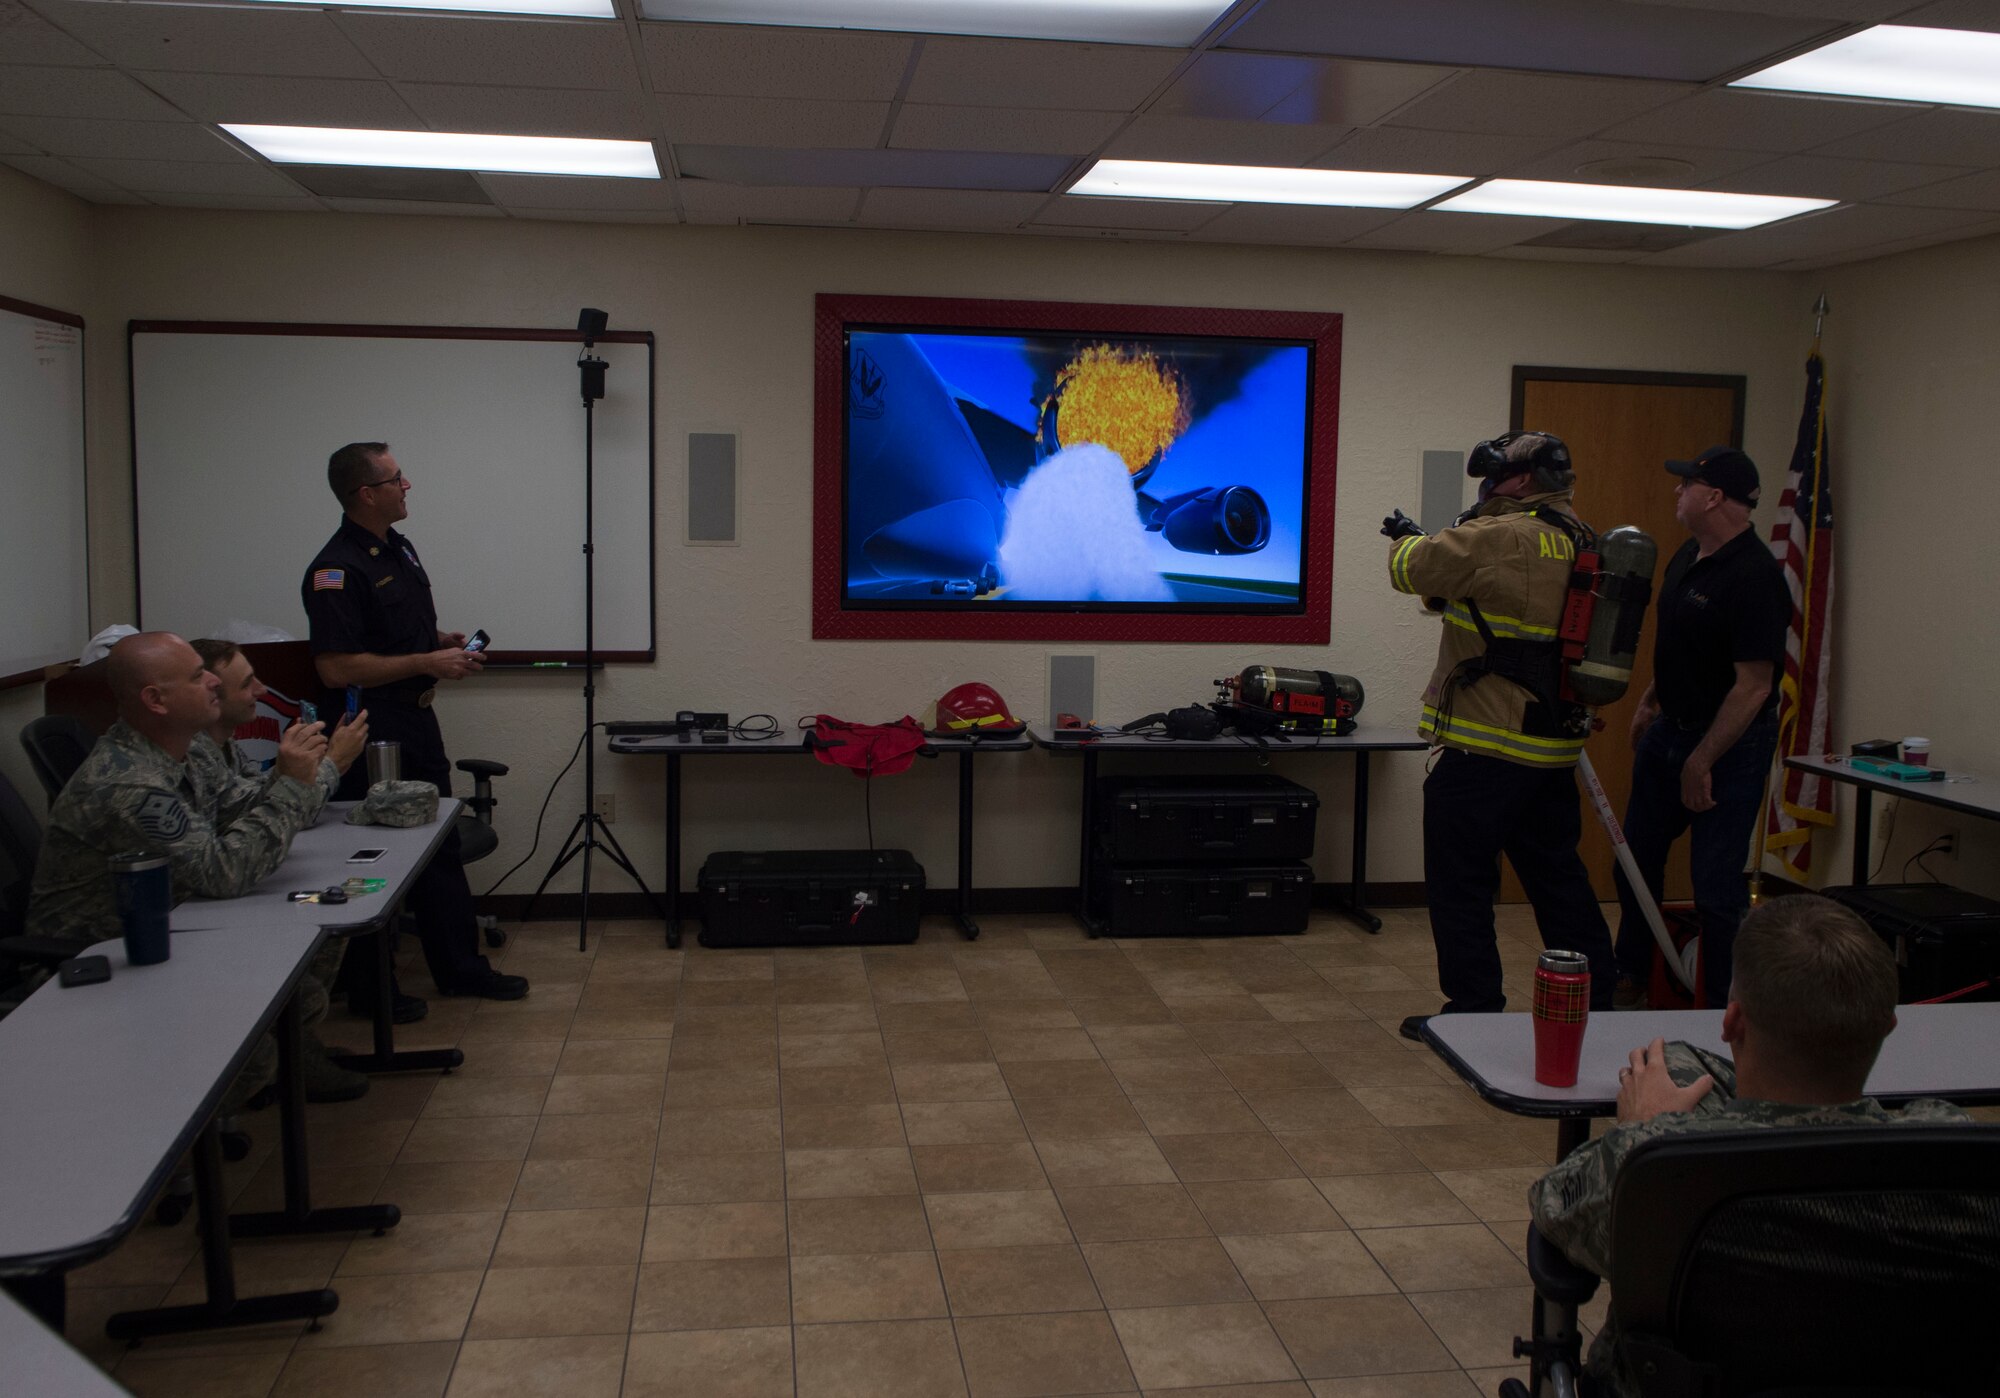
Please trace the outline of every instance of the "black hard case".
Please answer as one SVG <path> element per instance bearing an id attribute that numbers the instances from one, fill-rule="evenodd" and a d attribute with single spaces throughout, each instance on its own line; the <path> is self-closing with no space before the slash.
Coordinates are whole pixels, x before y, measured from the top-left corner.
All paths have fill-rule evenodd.
<path id="1" fill-rule="evenodd" d="M 916 941 L 926 873 L 907 850 L 839 851 L 714 852 L 703 864 L 698 879 L 703 927 L 698 940 L 706 947 L 873 945 Z"/>
<path id="2" fill-rule="evenodd" d="M 1842 885 L 1823 889 L 1825 895 L 1853 909 L 1891 946 L 1898 962 L 1902 1003 L 1931 999 L 2000 976 L 2000 903 L 1941 883 Z M 2000 990 L 1990 987 L 1963 998 L 1969 1001 L 2000 998 Z"/>
<path id="3" fill-rule="evenodd" d="M 1319 797 L 1313 790 L 1279 777 L 1265 775 L 1205 777 L 1178 775 L 1100 777 L 1093 805 L 1093 835 L 1101 858 L 1117 863 L 1256 862 L 1267 864 L 1312 857 Z"/>
<path id="4" fill-rule="evenodd" d="M 1191 867 L 1144 865 L 1097 865 L 1094 905 L 1111 936 L 1272 935 L 1304 933 L 1311 913 L 1313 871 L 1301 862 Z"/>

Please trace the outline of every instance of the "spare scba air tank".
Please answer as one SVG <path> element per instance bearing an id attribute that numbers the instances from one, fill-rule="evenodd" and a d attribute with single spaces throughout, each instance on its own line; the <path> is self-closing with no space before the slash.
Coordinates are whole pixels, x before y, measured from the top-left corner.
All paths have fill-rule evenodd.
<path id="1" fill-rule="evenodd" d="M 1595 576 L 1586 588 L 1573 588 L 1563 627 L 1567 689 L 1575 702 L 1595 709 L 1622 699 L 1629 687 L 1657 562 L 1658 548 L 1650 535 L 1637 527 L 1623 526 L 1599 536 L 1595 550 L 1597 557 Z M 1588 554 L 1579 557 L 1579 574 L 1583 574 Z M 1578 607 L 1581 595 L 1587 595 L 1588 605 Z"/>

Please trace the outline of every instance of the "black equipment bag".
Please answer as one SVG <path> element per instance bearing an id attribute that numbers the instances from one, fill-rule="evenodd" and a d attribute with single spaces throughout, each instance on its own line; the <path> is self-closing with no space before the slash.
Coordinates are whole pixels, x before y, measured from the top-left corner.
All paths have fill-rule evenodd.
<path id="1" fill-rule="evenodd" d="M 1273 863 L 1312 857 L 1319 796 L 1311 789 L 1279 777 L 1266 775 L 1202 777 L 1155 775 L 1099 778 L 1093 806 L 1093 836 L 1101 859 L 1122 863 L 1247 862 Z"/>
<path id="2" fill-rule="evenodd" d="M 1893 948 L 1899 969 L 1901 1003 L 1911 1003 L 1943 995 L 2000 976 L 2000 903 L 1941 883 L 1843 885 L 1824 889 L 1824 894 L 1857 912 Z M 2000 990 L 1990 987 L 1964 998 L 1968 1000 L 2000 999 Z"/>
<path id="3" fill-rule="evenodd" d="M 830 851 L 714 852 L 704 863 L 699 874 L 702 926 L 699 941 L 706 947 L 743 947 L 910 943 L 917 939 L 926 873 L 907 850 L 840 850 Z"/>
<path id="4" fill-rule="evenodd" d="M 1313 876 L 1308 865 L 1293 862 L 1235 866 L 1191 867 L 1097 864 L 1095 871 L 1095 906 L 1112 936 L 1184 936 L 1202 934 L 1271 935 L 1305 932 L 1311 911 Z"/>

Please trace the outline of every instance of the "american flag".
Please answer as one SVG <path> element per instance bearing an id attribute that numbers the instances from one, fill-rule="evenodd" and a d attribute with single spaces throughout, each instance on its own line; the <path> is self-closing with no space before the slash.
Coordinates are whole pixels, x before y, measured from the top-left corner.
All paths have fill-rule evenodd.
<path id="1" fill-rule="evenodd" d="M 1793 605 L 1780 698 L 1778 754 L 1782 757 L 1825 754 L 1831 725 L 1832 604 L 1834 589 L 1834 517 L 1824 405 L 1824 367 L 1816 342 L 1806 365 L 1807 388 L 1795 446 L 1771 539 L 1772 551 L 1784 570 Z M 1810 872 L 1812 830 L 1834 825 L 1833 783 L 1818 775 L 1786 768 L 1772 797 L 1767 826 L 1767 849 L 1778 856 L 1796 879 Z"/>

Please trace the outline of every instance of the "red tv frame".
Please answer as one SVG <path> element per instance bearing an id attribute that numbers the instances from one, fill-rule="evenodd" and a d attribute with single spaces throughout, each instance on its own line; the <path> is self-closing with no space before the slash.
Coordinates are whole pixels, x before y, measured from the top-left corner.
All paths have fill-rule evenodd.
<path id="1" fill-rule="evenodd" d="M 1329 640 L 1342 315 L 1333 313 L 1052 302 L 820 294 L 815 313 L 813 637 L 819 639 L 1225 642 L 1326 644 Z M 1314 345 L 1300 613 L 1282 616 L 1224 612 L 984 611 L 882 610 L 842 606 L 842 544 L 845 524 L 843 410 L 846 387 L 845 331 L 852 325 L 892 325 L 909 328 L 1063 332 L 1125 336 L 1177 335 L 1308 341 Z"/>

